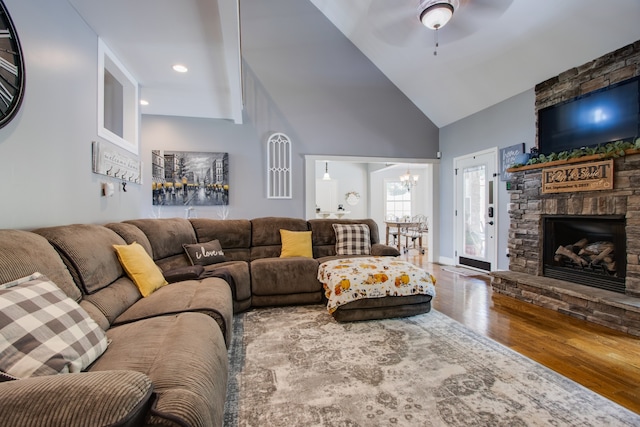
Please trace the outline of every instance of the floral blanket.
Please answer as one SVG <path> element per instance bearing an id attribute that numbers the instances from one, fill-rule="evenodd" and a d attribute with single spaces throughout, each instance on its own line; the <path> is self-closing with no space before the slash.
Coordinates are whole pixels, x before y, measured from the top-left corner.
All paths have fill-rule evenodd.
<path id="1" fill-rule="evenodd" d="M 370 298 L 380 298 L 388 296 L 405 296 L 421 294 L 436 296 L 434 286 L 436 279 L 430 274 L 410 263 L 391 257 L 364 257 L 333 260 L 320 264 L 318 272 L 318 280 L 323 283 L 328 303 L 327 308 L 331 314 L 339 307 L 356 300 Z"/>

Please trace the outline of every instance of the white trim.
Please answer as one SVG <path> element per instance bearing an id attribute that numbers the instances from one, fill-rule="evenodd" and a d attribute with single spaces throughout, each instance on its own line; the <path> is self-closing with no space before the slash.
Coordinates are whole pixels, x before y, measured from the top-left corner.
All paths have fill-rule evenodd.
<path id="1" fill-rule="evenodd" d="M 440 256 L 438 259 L 438 263 L 443 265 L 454 266 L 455 264 L 455 262 L 453 258 L 446 257 Z"/>
<path id="2" fill-rule="evenodd" d="M 424 214 L 429 217 L 429 231 L 427 235 L 427 262 L 434 262 L 439 258 L 440 231 L 439 188 L 441 159 L 371 157 L 312 155 L 304 155 L 305 166 L 304 175 L 304 183 L 305 193 L 304 200 L 305 218 L 315 218 L 315 200 L 316 190 L 315 186 L 316 174 L 316 162 L 323 162 L 327 161 L 334 162 L 361 163 L 381 164 L 396 168 L 398 164 L 404 164 L 429 165 L 425 170 L 427 175 L 420 179 L 420 184 L 416 187 L 417 191 L 424 191 L 426 207 Z M 373 198 L 371 194 L 371 178 L 375 173 L 370 172 L 368 204 L 367 209 L 368 215 L 378 222 L 381 240 L 385 235 L 385 230 L 383 222 L 384 218 L 381 210 L 379 219 L 374 218 L 375 215 L 371 212 L 371 205 Z M 427 182 L 431 182 L 431 188 L 427 190 L 425 186 Z M 380 173 L 382 169 L 375 172 Z"/>
<path id="3" fill-rule="evenodd" d="M 452 180 L 453 184 L 453 207 L 452 212 L 456 212 L 456 205 L 458 198 L 458 190 L 457 179 L 461 178 L 455 174 L 458 167 L 459 162 L 479 156 L 493 154 L 494 169 L 494 173 L 499 173 L 499 151 L 498 147 L 494 147 L 487 149 L 453 158 L 453 175 Z M 494 229 L 493 237 L 494 241 L 493 246 L 493 258 L 491 263 L 492 271 L 496 268 L 498 263 L 498 242 L 499 218 L 499 175 L 493 177 L 489 177 L 494 184 L 493 193 L 494 200 L 492 205 L 494 209 L 493 225 Z M 458 256 L 455 255 L 459 237 L 458 220 L 454 215 L 453 228 L 453 240 L 454 244 L 453 249 L 454 253 L 453 262 L 457 263 Z M 464 267 L 469 267 L 465 265 Z"/>
<path id="4" fill-rule="evenodd" d="M 267 139 L 267 199 L 292 199 L 292 183 L 293 179 L 292 168 L 292 144 L 290 138 L 283 133 L 274 133 Z"/>
<path id="5" fill-rule="evenodd" d="M 139 151 L 139 86 L 137 81 L 104 42 L 101 38 L 98 38 L 98 57 L 97 61 L 98 65 L 97 124 L 97 134 L 106 140 L 137 155 Z M 114 76 L 123 87 L 123 135 L 119 136 L 105 127 L 104 119 L 105 95 L 104 79 L 106 70 Z"/>

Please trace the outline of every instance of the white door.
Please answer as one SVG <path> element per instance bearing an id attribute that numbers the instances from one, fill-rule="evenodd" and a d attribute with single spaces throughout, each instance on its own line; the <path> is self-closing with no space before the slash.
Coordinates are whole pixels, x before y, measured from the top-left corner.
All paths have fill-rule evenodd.
<path id="1" fill-rule="evenodd" d="M 497 148 L 459 157 L 454 159 L 455 203 L 454 209 L 455 221 L 455 259 L 458 264 L 483 270 L 490 271 L 496 267 L 497 253 L 497 245 L 495 233 L 497 229 L 497 179 Z"/>

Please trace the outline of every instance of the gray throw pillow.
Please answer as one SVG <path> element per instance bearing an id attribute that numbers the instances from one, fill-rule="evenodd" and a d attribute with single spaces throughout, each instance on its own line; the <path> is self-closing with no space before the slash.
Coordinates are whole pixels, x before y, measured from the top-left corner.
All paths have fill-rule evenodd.
<path id="1" fill-rule="evenodd" d="M 104 332 L 75 301 L 69 298 L 52 282 L 39 272 L 32 275 L 0 286 L 0 329 L 3 339 L 0 346 L 0 371 L 13 377 L 23 378 L 64 373 L 76 373 L 85 369 L 107 349 L 107 338 Z"/>
<path id="2" fill-rule="evenodd" d="M 370 228 L 365 224 L 332 224 L 336 235 L 336 255 L 370 255 L 371 251 Z"/>
<path id="3" fill-rule="evenodd" d="M 200 265 L 204 266 L 218 263 L 226 261 L 223 250 L 218 239 L 206 243 L 186 244 L 182 244 L 192 265 Z"/>

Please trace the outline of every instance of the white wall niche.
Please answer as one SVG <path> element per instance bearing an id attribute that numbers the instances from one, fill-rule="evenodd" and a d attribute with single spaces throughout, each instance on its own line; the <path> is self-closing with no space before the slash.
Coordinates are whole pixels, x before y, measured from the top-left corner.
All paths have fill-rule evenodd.
<path id="1" fill-rule="evenodd" d="M 98 121 L 98 135 L 108 141 L 134 154 L 139 154 L 139 144 L 138 129 L 139 123 L 138 100 L 139 87 L 137 81 L 104 42 L 101 38 L 98 38 Z"/>

